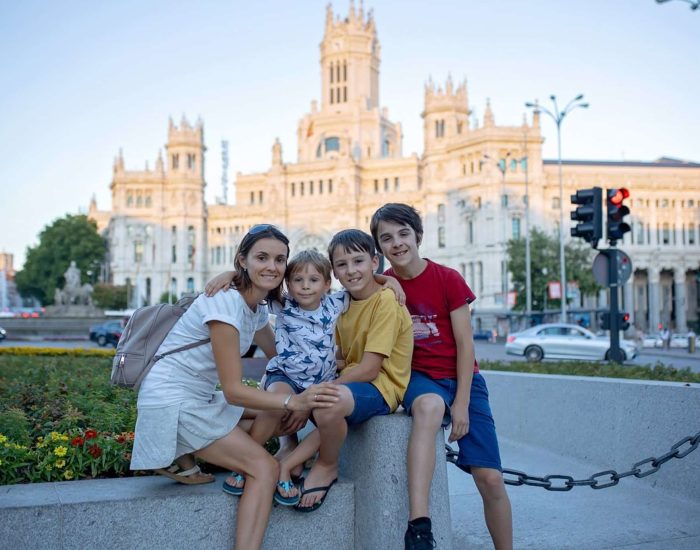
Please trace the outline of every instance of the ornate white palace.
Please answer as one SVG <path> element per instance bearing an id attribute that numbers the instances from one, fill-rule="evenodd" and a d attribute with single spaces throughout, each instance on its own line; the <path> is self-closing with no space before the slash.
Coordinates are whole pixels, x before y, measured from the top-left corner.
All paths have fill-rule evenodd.
<path id="1" fill-rule="evenodd" d="M 425 217 L 424 255 L 458 269 L 478 295 L 474 311 L 477 328 L 490 328 L 509 317 L 508 292 L 513 288 L 506 272 L 505 241 L 524 237 L 525 191 L 527 182 L 531 225 L 556 233 L 560 208 L 565 208 L 565 235 L 569 235 L 569 195 L 584 187 L 626 187 L 631 190 L 632 230 L 620 245 L 631 257 L 636 271 L 622 291 L 622 307 L 632 314 L 632 322 L 644 330 L 663 322 L 684 331 L 689 325 L 697 328 L 700 251 L 700 165 L 663 157 L 653 162 L 563 161 L 564 206 L 560 204 L 556 161 L 543 160 L 539 114 L 516 125 L 498 125 L 488 102 L 481 122 L 471 115 L 466 82 L 437 85 L 429 79 L 423 92 L 424 148 L 422 155 L 402 156 L 402 124 L 392 121 L 379 99 L 380 49 L 374 18 L 351 4 L 348 16 L 340 20 L 328 6 L 323 39 L 320 45 L 321 97 L 298 122 L 296 162 L 284 163 L 281 142 L 272 144 L 270 168 L 264 172 L 236 176 L 234 205 L 205 203 L 205 146 L 202 120 L 192 125 L 184 117 L 178 125 L 170 121 L 165 156 L 159 156 L 153 169 L 127 170 L 121 152 L 114 162 L 111 211 L 99 211 L 93 199 L 89 213 L 109 240 L 109 281 L 132 285 L 133 306 L 155 302 L 168 289 L 176 294 L 202 289 L 208 277 L 231 267 L 237 244 L 250 226 L 263 222 L 275 223 L 291 238 L 292 252 L 311 246 L 324 250 L 333 233 L 348 226 L 368 230 L 370 215 L 383 203 L 398 201 L 413 204 Z"/>

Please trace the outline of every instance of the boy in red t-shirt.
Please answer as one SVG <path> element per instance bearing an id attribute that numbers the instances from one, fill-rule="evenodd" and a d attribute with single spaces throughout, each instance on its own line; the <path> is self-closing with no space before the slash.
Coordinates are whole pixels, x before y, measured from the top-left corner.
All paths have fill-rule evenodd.
<path id="1" fill-rule="evenodd" d="M 512 549 L 512 518 L 510 502 L 504 486 L 497 439 L 484 379 L 479 373 L 475 357 L 469 304 L 476 298 L 459 273 L 452 269 L 420 257 L 418 250 L 423 234 L 422 222 L 417 211 L 409 205 L 390 202 L 375 212 L 371 221 L 371 233 L 377 245 L 392 265 L 384 274 L 397 278 L 406 294 L 406 305 L 412 317 L 414 329 L 414 346 L 411 377 L 403 402 L 405 409 L 413 418 L 407 458 L 410 515 L 405 538 L 405 550 L 415 550 L 434 547 L 428 508 L 429 493 L 435 465 L 435 437 L 438 429 L 452 423 L 449 441 L 457 441 L 459 448 L 458 466 L 472 475 L 483 500 L 486 523 L 497 550 Z"/>

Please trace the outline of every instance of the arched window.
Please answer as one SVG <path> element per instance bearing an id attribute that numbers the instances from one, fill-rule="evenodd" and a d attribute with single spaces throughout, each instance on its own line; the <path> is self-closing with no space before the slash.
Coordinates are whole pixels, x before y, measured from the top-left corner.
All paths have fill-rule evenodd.
<path id="1" fill-rule="evenodd" d="M 179 155 L 177 154 L 173 154 L 172 157 L 172 169 L 177 170 L 179 167 Z"/>
<path id="2" fill-rule="evenodd" d="M 190 293 L 194 292 L 195 289 L 194 284 L 194 280 L 192 277 L 188 277 L 187 282 L 187 292 Z"/>
<path id="3" fill-rule="evenodd" d="M 145 206 L 146 208 L 150 208 L 152 205 L 152 197 L 149 195 L 148 194 L 145 198 Z"/>
<path id="4" fill-rule="evenodd" d="M 329 67 L 330 79 L 330 80 L 331 85 L 334 81 L 334 76 L 333 63 L 331 63 Z"/>
<path id="5" fill-rule="evenodd" d="M 132 194 L 130 193 L 128 193 L 126 203 L 127 207 L 133 207 L 134 199 Z"/>
<path id="6" fill-rule="evenodd" d="M 343 79 L 346 83 L 347 81 L 347 61 L 344 61 L 343 64 Z"/>

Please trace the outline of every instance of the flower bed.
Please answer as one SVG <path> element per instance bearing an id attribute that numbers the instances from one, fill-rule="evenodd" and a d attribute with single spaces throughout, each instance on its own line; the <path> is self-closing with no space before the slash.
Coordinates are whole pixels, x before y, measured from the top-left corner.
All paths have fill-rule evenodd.
<path id="1" fill-rule="evenodd" d="M 109 356 L 100 350 L 101 354 L 49 353 L 45 349 L 34 355 L 22 351 L 10 355 L 5 348 L 0 356 L 0 484 L 122 476 L 131 474 L 128 468 L 133 439 L 133 431 L 136 415 L 136 394 L 132 391 L 111 387 L 108 382 L 111 362 Z"/>

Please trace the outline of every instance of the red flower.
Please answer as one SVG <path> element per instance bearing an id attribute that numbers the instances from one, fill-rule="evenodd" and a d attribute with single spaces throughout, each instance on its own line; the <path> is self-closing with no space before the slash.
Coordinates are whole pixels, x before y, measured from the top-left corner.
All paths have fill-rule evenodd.
<path id="1" fill-rule="evenodd" d="M 76 437 L 72 439 L 71 444 L 74 446 L 82 446 L 84 443 L 84 439 L 80 436 L 76 436 Z"/>
<path id="2" fill-rule="evenodd" d="M 85 439 L 91 439 L 96 438 L 98 434 L 97 433 L 95 430 L 91 429 L 85 431 Z"/>
<path id="3" fill-rule="evenodd" d="M 96 444 L 94 444 L 89 447 L 88 452 L 96 459 L 101 456 L 102 452 L 101 448 Z"/>
<path id="4" fill-rule="evenodd" d="M 119 443 L 124 443 L 126 440 L 125 436 L 120 434 L 121 435 L 116 436 L 115 440 Z"/>

